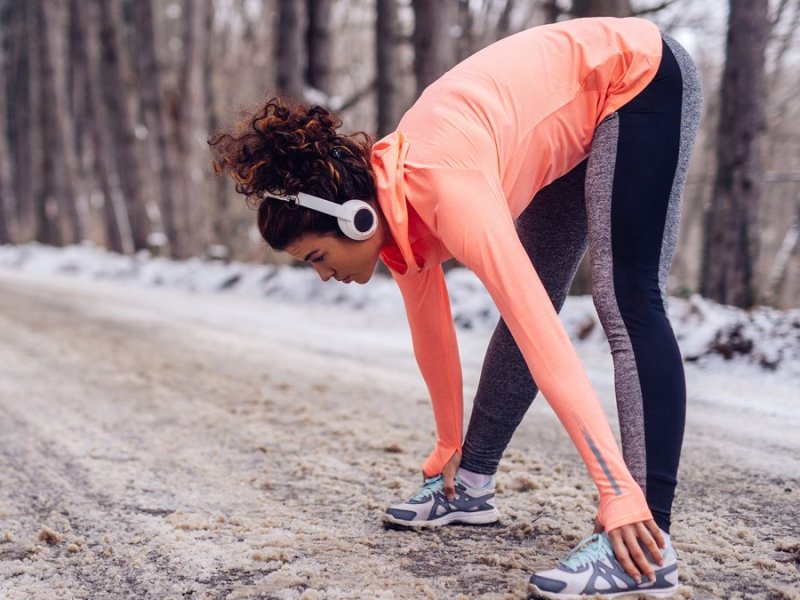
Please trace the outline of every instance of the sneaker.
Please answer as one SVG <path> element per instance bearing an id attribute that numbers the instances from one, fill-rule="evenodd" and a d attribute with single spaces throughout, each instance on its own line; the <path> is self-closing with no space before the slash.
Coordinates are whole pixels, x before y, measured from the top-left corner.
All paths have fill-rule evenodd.
<path id="1" fill-rule="evenodd" d="M 495 489 L 494 480 L 482 488 L 469 488 L 457 476 L 455 486 L 455 498 L 451 501 L 447 499 L 443 491 L 444 478 L 441 475 L 427 479 L 418 493 L 408 501 L 391 506 L 385 511 L 384 522 L 410 527 L 433 527 L 452 523 L 487 524 L 496 522 L 499 516 L 495 504 Z"/>
<path id="2" fill-rule="evenodd" d="M 662 551 L 663 564 L 660 568 L 654 564 L 655 581 L 644 580 L 639 584 L 627 574 L 615 557 L 611 543 L 605 533 L 601 533 L 582 540 L 555 569 L 534 574 L 530 579 L 530 590 L 533 597 L 557 600 L 568 600 L 592 597 L 615 598 L 635 598 L 646 597 L 667 598 L 677 592 L 678 574 L 677 557 L 670 541 Z"/>

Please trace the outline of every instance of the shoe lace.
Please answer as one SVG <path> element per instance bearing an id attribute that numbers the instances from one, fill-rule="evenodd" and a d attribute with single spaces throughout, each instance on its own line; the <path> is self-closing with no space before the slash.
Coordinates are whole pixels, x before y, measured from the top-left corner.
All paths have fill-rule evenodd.
<path id="1" fill-rule="evenodd" d="M 432 495 L 436 492 L 442 489 L 443 477 L 440 475 L 426 479 L 424 485 L 412 499 L 412 501 L 420 501 Z"/>
<path id="2" fill-rule="evenodd" d="M 582 540 L 561 562 L 562 565 L 572 570 L 577 569 L 608 556 L 613 550 L 607 537 L 601 534 L 595 534 Z"/>

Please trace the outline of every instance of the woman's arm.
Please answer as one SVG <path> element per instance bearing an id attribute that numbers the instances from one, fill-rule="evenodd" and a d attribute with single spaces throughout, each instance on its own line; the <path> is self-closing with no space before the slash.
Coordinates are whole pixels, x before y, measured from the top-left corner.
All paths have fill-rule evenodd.
<path id="1" fill-rule="evenodd" d="M 461 366 L 449 298 L 441 265 L 437 265 L 418 273 L 402 275 L 392 272 L 402 294 L 410 327 L 415 355 L 431 398 L 438 435 L 436 447 L 424 463 L 423 470 L 428 477 L 438 475 L 456 452 L 461 453 L 463 436 L 463 392 Z"/>
<path id="2" fill-rule="evenodd" d="M 505 198 L 499 185 L 491 183 L 480 171 L 451 169 L 433 172 L 424 178 L 425 189 L 429 190 L 428 202 L 435 202 L 435 211 L 428 207 L 420 213 L 435 216 L 427 225 L 435 231 L 448 250 L 460 261 L 474 271 L 484 284 L 498 307 L 542 392 L 565 428 L 584 461 L 600 493 L 599 519 L 608 530 L 629 524 L 652 519 L 641 489 L 633 480 L 625 465 L 607 420 L 586 373 L 518 236 Z"/>

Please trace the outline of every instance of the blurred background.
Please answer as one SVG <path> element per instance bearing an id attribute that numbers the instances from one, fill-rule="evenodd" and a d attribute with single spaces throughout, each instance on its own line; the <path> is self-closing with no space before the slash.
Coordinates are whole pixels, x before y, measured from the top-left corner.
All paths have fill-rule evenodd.
<path id="1" fill-rule="evenodd" d="M 338 113 L 347 131 L 365 131 L 376 139 L 392 130 L 423 88 L 464 57 L 498 39 L 536 25 L 589 16 L 639 16 L 652 20 L 686 46 L 700 66 L 705 86 L 705 114 L 685 193 L 681 241 L 670 281 L 670 293 L 682 296 L 698 293 L 719 302 L 747 308 L 760 303 L 786 309 L 800 306 L 800 47 L 800 0 L 221 0 L 0 0 L 0 244 L 39 243 L 56 246 L 86 242 L 125 254 L 140 252 L 179 259 L 194 257 L 223 261 L 281 262 L 259 239 L 254 214 L 228 180 L 213 174 L 207 140 L 277 94 L 324 105 Z M 588 270 L 584 264 L 572 290 L 577 293 L 589 292 Z"/>

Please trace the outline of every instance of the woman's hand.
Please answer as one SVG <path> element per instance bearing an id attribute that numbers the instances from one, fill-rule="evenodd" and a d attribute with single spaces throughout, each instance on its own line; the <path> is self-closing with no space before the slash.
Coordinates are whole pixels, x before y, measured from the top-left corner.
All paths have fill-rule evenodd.
<path id="1" fill-rule="evenodd" d="M 626 525 L 610 530 L 607 534 L 611 543 L 617 559 L 628 574 L 640 584 L 642 574 L 651 581 L 655 581 L 655 574 L 642 547 L 646 548 L 658 565 L 662 565 L 663 561 L 660 549 L 665 548 L 665 541 L 658 527 L 652 519 L 645 521 Z"/>
<path id="2" fill-rule="evenodd" d="M 448 500 L 453 500 L 455 497 L 455 479 L 461 459 L 460 454 L 456 451 L 453 456 L 444 467 L 441 474 L 442 474 L 444 481 L 443 490 Z M 423 472 L 423 480 L 426 476 Z"/>

